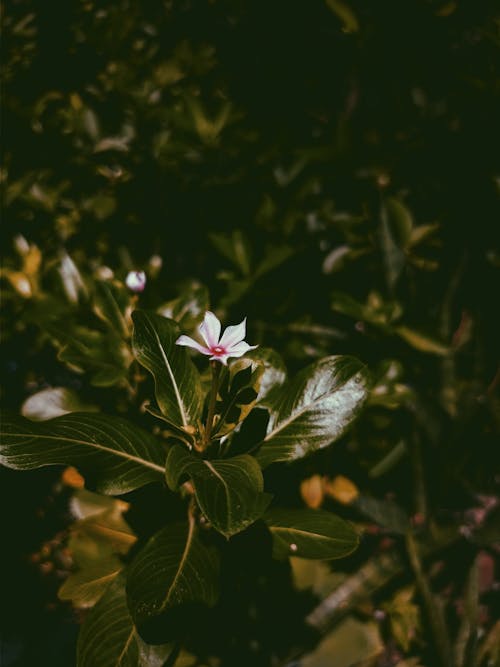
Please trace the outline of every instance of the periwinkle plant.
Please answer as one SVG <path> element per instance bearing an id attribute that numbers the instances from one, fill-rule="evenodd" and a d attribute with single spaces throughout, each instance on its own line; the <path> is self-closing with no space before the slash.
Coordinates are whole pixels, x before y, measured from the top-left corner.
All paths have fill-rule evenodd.
<path id="1" fill-rule="evenodd" d="M 310 365 L 288 382 L 277 352 L 245 343 L 246 320 L 221 332 L 220 320 L 209 310 L 198 330 L 203 343 L 181 333 L 177 322 L 151 311 L 133 311 L 132 351 L 136 361 L 153 375 L 156 405 L 149 410 L 160 419 L 168 438 L 157 436 L 129 420 L 94 412 L 72 412 L 44 422 L 33 422 L 22 417 L 4 417 L 0 462 L 9 467 L 20 470 L 56 464 L 76 466 L 93 492 L 119 497 L 150 483 L 166 484 L 170 491 L 179 494 L 185 504 L 185 520 L 166 523 L 143 544 L 137 544 L 127 562 L 122 557 L 91 564 L 72 575 L 64 585 L 64 596 L 78 604 L 84 591 L 85 606 L 93 606 L 81 629 L 78 645 L 78 667 L 108 667 L 119 660 L 130 665 L 164 664 L 172 647 L 168 644 L 149 643 L 152 628 L 165 627 L 165 619 L 181 619 L 192 604 L 215 605 L 220 590 L 220 534 L 228 540 L 260 520 L 272 538 L 273 556 L 280 559 L 291 555 L 315 560 L 343 557 L 355 549 L 359 538 L 350 523 L 324 510 L 282 508 L 273 503 L 272 489 L 265 489 L 263 471 L 269 465 L 297 460 L 331 444 L 342 435 L 359 414 L 368 393 L 368 374 L 362 363 L 349 356 L 328 356 Z M 244 422 L 254 410 L 267 411 L 266 429 L 243 449 L 237 443 Z M 211 383 L 201 375 L 187 347 L 210 357 Z M 176 639 L 174 630 L 165 634 L 165 640 Z"/>

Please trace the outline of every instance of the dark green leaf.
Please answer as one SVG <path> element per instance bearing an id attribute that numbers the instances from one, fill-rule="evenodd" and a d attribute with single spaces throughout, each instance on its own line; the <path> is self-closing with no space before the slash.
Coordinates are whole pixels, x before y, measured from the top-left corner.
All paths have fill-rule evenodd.
<path id="1" fill-rule="evenodd" d="M 202 411 L 203 399 L 199 374 L 191 360 L 185 347 L 177 346 L 175 342 L 180 333 L 177 323 L 154 313 L 135 310 L 132 316 L 134 324 L 133 347 L 136 359 L 154 375 L 157 403 L 165 417 L 175 425 L 182 428 L 196 427 Z"/>
<path id="2" fill-rule="evenodd" d="M 107 494 L 121 494 L 162 478 L 164 468 L 165 454 L 161 444 L 149 433 L 120 418 L 91 413 L 72 413 L 44 422 L 32 422 L 21 417 L 6 418 L 2 419 L 2 435 L 0 447 L 0 462 L 8 467 L 21 470 L 57 464 L 74 465 L 87 475 L 97 490 Z"/>
<path id="3" fill-rule="evenodd" d="M 105 333 L 70 323 L 59 321 L 55 323 L 50 323 L 47 328 L 59 350 L 59 359 L 77 371 L 91 373 L 91 383 L 96 386 L 110 386 L 122 382 L 128 373 L 128 369 L 133 359 L 129 346 L 116 334 L 112 330 Z"/>
<path id="4" fill-rule="evenodd" d="M 266 513 L 264 519 L 273 537 L 273 555 L 277 558 L 284 558 L 288 556 L 294 556 L 313 559 L 330 559 L 343 557 L 353 552 L 359 543 L 358 535 L 350 524 L 332 513 L 320 510 L 300 509 L 272 509 Z"/>
<path id="5" fill-rule="evenodd" d="M 103 596 L 87 617 L 80 631 L 77 647 L 77 667 L 162 667 L 173 650 L 173 646 L 169 644 L 151 646 L 147 644 L 139 637 L 128 609 L 124 583 L 120 575 L 116 580 L 111 583 Z"/>
<path id="6" fill-rule="evenodd" d="M 219 387 L 216 408 L 216 422 L 212 432 L 213 436 L 218 435 L 219 437 L 228 433 L 235 428 L 237 424 L 244 420 L 256 403 L 260 387 L 260 379 L 264 371 L 264 366 L 249 359 L 238 359 L 229 365 L 229 371 L 224 375 Z"/>
<path id="7" fill-rule="evenodd" d="M 241 531 L 262 516 L 270 500 L 270 495 L 263 493 L 263 481 L 261 469 L 254 457 L 247 455 L 241 455 L 234 458 L 208 461 L 197 457 L 178 445 L 174 445 L 169 452 L 166 465 L 166 474 L 167 484 L 174 491 L 184 476 L 189 476 L 193 484 L 197 500 L 201 509 L 216 530 L 228 537 Z"/>
<path id="8" fill-rule="evenodd" d="M 216 603 L 218 595 L 218 584 L 219 564 L 217 552 L 204 544 L 198 535 L 194 519 L 190 517 L 189 523 L 169 525 L 163 528 L 151 538 L 130 565 L 127 580 L 127 592 L 129 607 L 135 622 L 138 626 L 175 608 L 188 603 L 203 603 L 210 606 Z"/>
<path id="9" fill-rule="evenodd" d="M 263 467 L 277 461 L 291 461 L 299 459 L 327 446 L 341 437 L 360 411 L 368 393 L 369 381 L 367 371 L 361 362 L 353 357 L 343 356 L 333 356 L 322 359 L 301 371 L 291 383 L 281 389 L 272 408 L 266 436 L 262 442 L 257 457 Z"/>
<path id="10" fill-rule="evenodd" d="M 353 501 L 352 506 L 357 508 L 360 512 L 374 521 L 379 525 L 397 534 L 405 535 L 410 527 L 409 519 L 405 511 L 395 503 L 385 500 L 378 499 L 374 497 L 364 495 L 360 495 Z"/>
<path id="11" fill-rule="evenodd" d="M 93 309 L 97 316 L 107 324 L 115 333 L 124 338 L 128 338 L 130 334 L 130 328 L 129 324 L 130 320 L 131 300 L 130 294 L 123 284 L 113 281 L 98 281 L 95 282 L 95 291 L 93 301 Z"/>

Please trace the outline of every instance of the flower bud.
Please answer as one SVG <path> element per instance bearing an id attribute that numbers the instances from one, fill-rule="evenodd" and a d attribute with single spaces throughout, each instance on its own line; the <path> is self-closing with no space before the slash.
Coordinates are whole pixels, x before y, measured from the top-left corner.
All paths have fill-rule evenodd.
<path id="1" fill-rule="evenodd" d="M 128 273 L 125 282 L 129 289 L 134 292 L 139 293 L 143 291 L 146 285 L 146 275 L 144 271 L 132 271 Z"/>

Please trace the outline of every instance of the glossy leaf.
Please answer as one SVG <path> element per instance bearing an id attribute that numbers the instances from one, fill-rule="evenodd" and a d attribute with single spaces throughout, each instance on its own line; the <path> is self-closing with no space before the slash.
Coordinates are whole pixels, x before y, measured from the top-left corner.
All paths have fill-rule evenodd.
<path id="1" fill-rule="evenodd" d="M 175 490 L 186 475 L 191 479 L 200 508 L 215 529 L 228 537 L 241 531 L 262 516 L 270 500 L 270 495 L 263 493 L 263 479 L 260 467 L 253 456 L 243 455 L 232 458 L 216 460 L 207 460 L 197 457 L 179 445 L 174 445 L 169 452 L 166 465 L 166 478 L 170 489 Z"/>
<path id="2" fill-rule="evenodd" d="M 162 667 L 173 650 L 173 646 L 169 644 L 151 646 L 147 644 L 139 637 L 128 609 L 124 582 L 121 576 L 110 584 L 102 598 L 90 612 L 80 630 L 77 647 L 77 667 Z"/>
<path id="3" fill-rule="evenodd" d="M 266 435 L 257 454 L 257 458 L 263 467 L 278 461 L 291 461 L 299 459 L 327 446 L 337 439 L 341 437 L 360 411 L 367 396 L 369 381 L 367 371 L 361 362 L 353 357 L 343 356 L 333 356 L 324 358 L 301 371 L 292 382 L 281 389 L 272 408 Z"/>
<path id="4" fill-rule="evenodd" d="M 185 348 L 174 344 L 180 333 L 177 323 L 154 313 L 142 311 L 134 311 L 132 318 L 134 323 L 133 348 L 137 360 L 152 373 L 155 381 L 155 390 L 157 403 L 165 417 L 175 425 L 182 428 L 195 427 L 201 416 L 203 399 L 199 374 Z"/>
<path id="5" fill-rule="evenodd" d="M 334 514 L 320 510 L 298 509 L 286 509 L 276 508 L 267 512 L 264 519 L 273 537 L 273 556 L 277 558 L 284 558 L 291 556 L 314 559 L 331 559 L 344 557 L 356 549 L 359 541 L 357 533 L 350 524 Z"/>
<path id="6" fill-rule="evenodd" d="M 76 466 L 100 492 L 112 495 L 125 493 L 153 481 L 161 480 L 163 474 L 165 455 L 161 444 L 148 432 L 120 418 L 91 413 L 73 413 L 43 422 L 32 422 L 21 417 L 3 418 L 0 451 L 0 462 L 5 466 L 19 470 L 32 469 L 48 465 L 62 464 Z"/>
<path id="7" fill-rule="evenodd" d="M 258 404 L 264 406 L 270 403 L 273 395 L 285 381 L 287 373 L 285 364 L 280 354 L 271 348 L 259 347 L 248 352 L 245 357 L 262 363 L 264 367 L 264 371 L 260 379 L 260 386 L 257 401 Z"/>
<path id="8" fill-rule="evenodd" d="M 138 626 L 164 614 L 173 609 L 189 603 L 203 603 L 210 606 L 216 603 L 218 592 L 218 582 L 219 564 L 217 552 L 203 543 L 198 534 L 194 519 L 191 516 L 188 523 L 168 525 L 163 528 L 150 539 L 129 566 L 127 581 L 127 595 L 130 610 L 135 621 Z"/>

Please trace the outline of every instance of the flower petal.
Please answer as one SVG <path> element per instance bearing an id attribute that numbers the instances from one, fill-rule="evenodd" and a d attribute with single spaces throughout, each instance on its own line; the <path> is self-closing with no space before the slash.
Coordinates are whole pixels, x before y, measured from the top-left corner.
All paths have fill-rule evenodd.
<path id="1" fill-rule="evenodd" d="M 219 345 L 226 348 L 230 347 L 244 340 L 246 333 L 246 316 L 243 321 L 239 325 L 228 326 L 225 330 L 220 341 Z"/>
<path id="2" fill-rule="evenodd" d="M 257 345 L 251 346 L 247 343 L 245 341 L 241 341 L 227 349 L 227 353 L 229 357 L 240 357 L 248 351 L 254 349 L 258 347 Z"/>
<path id="3" fill-rule="evenodd" d="M 222 364 L 227 366 L 227 361 L 230 355 L 226 354 L 222 355 L 215 355 L 211 357 L 210 358 L 211 362 L 213 360 L 221 362 Z"/>
<path id="4" fill-rule="evenodd" d="M 206 311 L 204 320 L 198 328 L 199 331 L 206 343 L 208 347 L 214 347 L 218 345 L 221 328 L 221 323 L 214 313 L 210 311 Z"/>
<path id="5" fill-rule="evenodd" d="M 210 350 L 199 343 L 193 339 L 185 335 L 181 335 L 176 341 L 176 344 L 183 346 L 187 346 L 197 350 L 203 354 L 208 355 L 212 354 Z"/>

